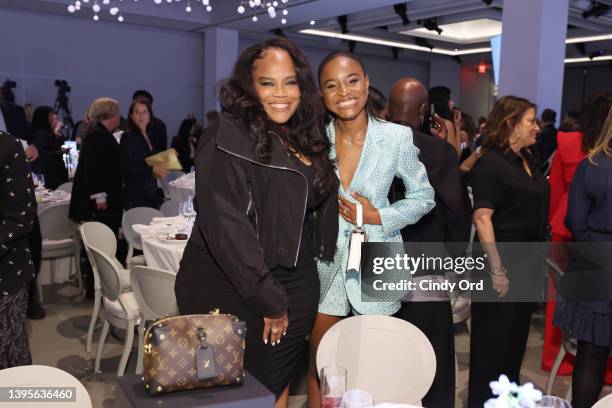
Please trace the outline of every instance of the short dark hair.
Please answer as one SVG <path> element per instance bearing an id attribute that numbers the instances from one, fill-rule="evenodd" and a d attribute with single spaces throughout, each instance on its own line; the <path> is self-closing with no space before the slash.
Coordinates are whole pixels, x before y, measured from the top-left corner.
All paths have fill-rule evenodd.
<path id="1" fill-rule="evenodd" d="M 133 95 L 132 100 L 136 100 L 138 98 L 146 98 L 149 100 L 150 104 L 153 104 L 154 99 L 151 93 L 145 90 L 139 89 L 140 90 L 136 90 Z"/>
<path id="2" fill-rule="evenodd" d="M 556 122 L 556 112 L 549 108 L 547 108 L 542 111 L 541 118 L 542 122 Z"/>

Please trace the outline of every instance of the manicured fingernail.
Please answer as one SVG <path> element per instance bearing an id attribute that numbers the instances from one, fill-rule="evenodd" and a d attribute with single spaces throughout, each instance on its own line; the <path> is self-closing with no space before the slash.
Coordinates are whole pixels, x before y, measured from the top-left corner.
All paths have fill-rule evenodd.
<path id="1" fill-rule="evenodd" d="M 268 340 L 266 339 L 264 339 L 264 344 L 267 344 Z"/>
<path id="2" fill-rule="evenodd" d="M 286 331 L 283 333 L 283 337 L 284 336 L 287 334 Z"/>
<path id="3" fill-rule="evenodd" d="M 280 344 L 281 339 L 280 341 L 280 339 L 275 343 Z"/>
<path id="4" fill-rule="evenodd" d="M 277 343 L 273 342 L 270 344 L 274 347 L 276 344 Z"/>

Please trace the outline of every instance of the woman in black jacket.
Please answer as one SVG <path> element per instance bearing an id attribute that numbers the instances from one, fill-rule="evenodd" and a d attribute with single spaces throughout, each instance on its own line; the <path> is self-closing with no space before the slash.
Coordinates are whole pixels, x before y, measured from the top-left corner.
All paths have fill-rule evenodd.
<path id="1" fill-rule="evenodd" d="M 161 164 L 153 168 L 146 164 L 145 158 L 158 152 L 154 147 L 147 133 L 147 127 L 153 116 L 151 106 L 143 99 L 138 99 L 130 104 L 129 113 L 126 132 L 122 135 L 120 143 L 120 153 L 121 169 L 123 177 L 123 208 L 127 210 L 136 207 L 144 207 L 159 208 L 163 200 L 163 194 L 159 190 L 154 174 L 161 178 L 168 173 Z"/>
<path id="2" fill-rule="evenodd" d="M 44 106 L 38 106 L 33 114 L 32 127 L 33 141 L 38 149 L 40 157 L 39 163 L 40 169 L 34 168 L 35 171 L 42 171 L 45 181 L 45 187 L 51 189 L 55 189 L 63 183 L 68 181 L 68 173 L 63 160 L 63 154 L 62 147 L 64 140 L 63 136 L 56 134 L 54 129 L 57 122 L 57 116 L 50 107 Z"/>
<path id="3" fill-rule="evenodd" d="M 28 345 L 26 325 L 26 310 L 28 302 L 28 293 L 27 284 L 36 277 L 27 236 L 33 227 L 37 209 L 33 183 L 22 145 L 17 139 L 0 131 L 0 369 L 23 365 L 32 364 Z"/>
<path id="4" fill-rule="evenodd" d="M 323 127 L 323 110 L 309 64 L 300 50 L 283 37 L 264 41 L 244 51 L 238 59 L 232 75 L 221 88 L 220 99 L 225 112 L 203 140 L 196 157 L 196 197 L 198 213 L 195 226 L 181 262 L 175 286 L 179 309 L 183 314 L 205 313 L 214 308 L 233 314 L 248 323 L 244 367 L 277 396 L 277 406 L 287 406 L 289 382 L 297 359 L 313 323 L 318 306 L 319 282 L 314 258 L 332 259 L 338 230 L 337 179 L 328 156 L 329 146 Z"/>
<path id="5" fill-rule="evenodd" d="M 196 136 L 196 134 L 200 129 L 195 118 L 187 118 L 182 121 L 177 134 L 172 141 L 172 147 L 177 151 L 179 160 L 185 172 L 189 172 L 194 162 L 192 155 L 192 146 L 191 139 Z"/>

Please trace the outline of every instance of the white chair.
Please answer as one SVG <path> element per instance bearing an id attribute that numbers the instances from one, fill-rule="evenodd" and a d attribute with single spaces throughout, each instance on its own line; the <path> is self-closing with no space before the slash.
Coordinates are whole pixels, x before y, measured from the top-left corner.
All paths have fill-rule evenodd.
<path id="1" fill-rule="evenodd" d="M 592 408 L 612 408 L 612 394 L 610 394 L 595 403 Z"/>
<path id="2" fill-rule="evenodd" d="M 176 201 L 172 200 L 168 200 L 170 201 L 166 201 L 161 205 L 160 210 L 163 214 L 164 216 L 168 217 L 172 217 L 180 215 L 179 207 L 180 203 Z"/>
<path id="3" fill-rule="evenodd" d="M 134 249 L 142 250 L 141 240 L 140 235 L 131 227 L 135 224 L 143 224 L 147 225 L 151 223 L 152 219 L 156 217 L 165 217 L 160 211 L 153 208 L 145 207 L 136 207 L 124 212 L 122 219 L 122 231 L 125 238 L 129 245 L 126 261 L 128 268 L 134 265 L 144 265 L 145 263 L 144 256 L 141 255 L 134 257 L 133 254 Z"/>
<path id="4" fill-rule="evenodd" d="M 39 401 L 31 404 L 20 402 L 11 403 L 7 402 L 0 405 L 3 407 L 19 407 L 34 406 L 44 408 L 56 408 L 61 406 L 75 408 L 92 408 L 92 403 L 88 392 L 80 381 L 69 373 L 58 368 L 41 365 L 27 365 L 0 370 L 0 384 L 4 387 L 39 387 L 43 388 L 54 387 L 74 387 L 76 391 L 76 401 L 72 402 L 47 402 Z"/>
<path id="5" fill-rule="evenodd" d="M 138 356 L 136 374 L 141 374 L 143 369 L 144 333 L 146 322 L 170 315 L 174 315 L 178 314 L 178 309 L 174 291 L 174 287 L 176 274 L 168 271 L 141 266 L 135 266 L 131 271 L 131 279 L 133 292 L 140 309 L 139 341 Z"/>
<path id="6" fill-rule="evenodd" d="M 65 191 L 63 192 L 71 193 L 72 192 L 73 182 L 65 182 L 56 188 L 56 191 Z"/>
<path id="7" fill-rule="evenodd" d="M 436 358 L 433 348 L 425 335 L 415 326 L 405 321 L 387 316 L 362 315 L 346 318 L 332 326 L 321 340 L 316 357 L 317 369 L 320 374 L 323 367 L 335 365 L 347 368 L 347 388 L 365 390 L 373 396 L 374 400 L 405 404 L 419 405 L 432 384 L 436 370 Z"/>
<path id="8" fill-rule="evenodd" d="M 91 246 L 95 247 L 108 256 L 116 263 L 122 282 L 122 290 L 127 291 L 131 289 L 129 271 L 123 269 L 120 263 L 115 257 L 117 244 L 116 237 L 112 230 L 105 225 L 99 222 L 86 222 L 80 226 L 79 230 L 92 270 L 94 281 L 94 306 L 92 315 L 89 326 L 86 343 L 86 351 L 91 353 L 91 348 L 93 337 L 93 333 L 98 319 L 101 306 L 102 297 L 100 277 L 93 257 L 90 250 Z"/>
<path id="9" fill-rule="evenodd" d="M 56 261 L 63 258 L 74 258 L 76 271 L 76 275 L 79 291 L 82 291 L 82 282 L 80 268 L 80 246 L 77 231 L 77 225 L 68 217 L 69 209 L 69 203 L 59 203 L 48 206 L 42 209 L 39 214 L 39 219 L 42 237 L 42 261 L 50 261 L 50 281 L 53 286 L 55 283 Z M 36 281 L 39 298 L 40 302 L 43 302 L 43 293 L 39 275 Z M 70 263 L 70 267 L 69 276 L 72 270 L 72 263 Z"/>
<path id="10" fill-rule="evenodd" d="M 121 281 L 118 268 L 115 262 L 101 251 L 95 248 L 90 246 L 90 251 L 96 265 L 100 278 L 103 300 L 105 320 L 98 343 L 94 367 L 96 373 L 100 372 L 100 362 L 106 338 L 111 324 L 112 326 L 126 330 L 126 336 L 122 354 L 117 371 L 117 376 L 121 376 L 124 374 L 130 352 L 132 347 L 134 334 L 134 329 L 139 323 L 140 310 L 134 296 L 133 292 L 122 292 Z"/>

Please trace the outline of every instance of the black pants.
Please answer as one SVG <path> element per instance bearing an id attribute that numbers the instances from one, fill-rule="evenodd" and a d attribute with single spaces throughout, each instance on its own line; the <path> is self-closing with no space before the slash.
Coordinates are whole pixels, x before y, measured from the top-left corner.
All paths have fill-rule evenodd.
<path id="1" fill-rule="evenodd" d="M 470 361 L 468 396 L 468 408 L 482 408 L 485 401 L 492 397 L 489 382 L 498 379 L 501 374 L 506 374 L 511 382 L 520 383 L 519 375 L 524 355 L 531 322 L 531 316 L 535 308 L 534 303 L 487 303 L 473 302 L 471 308 Z"/>
<path id="2" fill-rule="evenodd" d="M 36 276 L 39 274 L 41 265 L 42 253 L 42 238 L 38 216 L 36 216 L 34 222 L 33 227 L 27 237 L 29 245 Z M 28 298 L 30 303 L 38 304 L 38 293 L 36 287 L 36 278 L 27 284 L 29 296 Z"/>
<path id="3" fill-rule="evenodd" d="M 413 302 L 403 303 L 401 308 L 394 316 L 413 324 L 425 334 L 432 345 L 436 356 L 436 373 L 431 387 L 422 401 L 422 406 L 436 408 L 453 408 L 455 399 L 455 359 L 454 330 L 452 312 L 450 301 L 442 301 L 438 302 Z"/>

